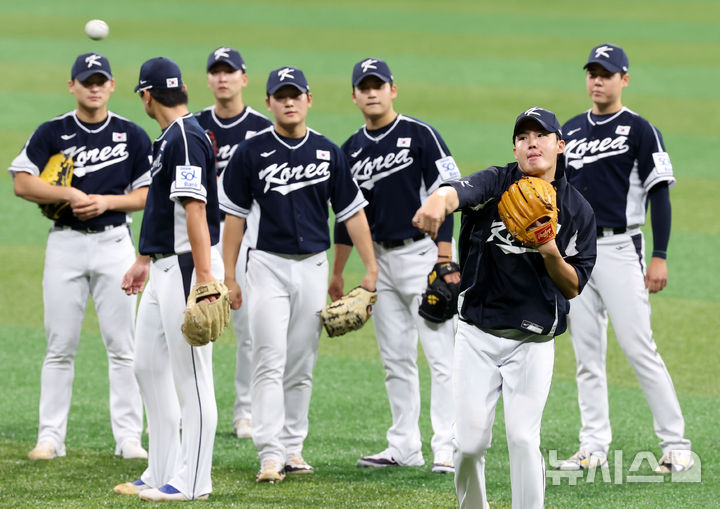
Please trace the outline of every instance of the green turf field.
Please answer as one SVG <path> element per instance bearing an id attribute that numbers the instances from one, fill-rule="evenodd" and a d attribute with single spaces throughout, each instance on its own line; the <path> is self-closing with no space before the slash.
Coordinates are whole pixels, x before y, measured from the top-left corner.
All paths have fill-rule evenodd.
<path id="1" fill-rule="evenodd" d="M 429 121 L 441 132 L 465 174 L 511 160 L 511 126 L 517 113 L 535 104 L 554 110 L 561 121 L 589 107 L 581 68 L 591 47 L 602 42 L 620 43 L 629 53 L 631 81 L 623 102 L 652 121 L 663 133 L 678 181 L 672 192 L 674 221 L 668 259 L 670 279 L 667 289 L 652 298 L 655 339 L 674 380 L 686 418 L 687 433 L 701 462 L 694 478 L 657 481 L 647 463 L 632 465 L 645 450 L 659 456 L 650 413 L 632 372 L 615 342 L 610 343 L 608 363 L 614 441 L 608 477 L 547 480 L 547 507 L 718 507 L 720 476 L 717 430 L 720 420 L 717 333 L 720 328 L 720 220 L 718 162 L 720 158 L 720 103 L 716 91 L 720 77 L 720 4 L 713 0 L 612 0 L 596 4 L 568 0 L 533 4 L 527 2 L 372 0 L 360 3 L 319 1 L 233 1 L 117 2 L 0 1 L 0 163 L 6 168 L 38 124 L 75 107 L 66 85 L 74 57 L 86 51 L 101 51 L 111 61 L 117 82 L 110 109 L 141 124 L 153 138 L 159 133 L 156 123 L 145 116 L 133 89 L 142 61 L 161 54 L 179 62 L 189 89 L 191 111 L 212 103 L 204 72 L 208 52 L 223 44 L 239 48 L 248 65 L 250 83 L 244 101 L 262 112 L 267 71 L 286 64 L 304 69 L 315 98 L 307 123 L 340 144 L 363 122 L 349 96 L 352 65 L 367 55 L 386 59 L 393 70 L 398 88 L 397 111 Z M 48 462 L 31 462 L 26 458 L 36 439 L 40 370 L 45 349 L 40 282 L 48 223 L 34 205 L 14 197 L 10 176 L 0 171 L 0 281 L 0 372 L 6 383 L 0 401 L 0 507 L 133 507 L 142 502 L 112 494 L 112 485 L 137 478 L 145 462 L 116 459 L 109 425 L 107 363 L 91 305 L 77 355 L 74 394 L 67 440 L 68 456 Z M 219 340 L 214 353 L 219 420 L 214 459 L 214 493 L 206 504 L 221 507 L 455 507 L 452 477 L 430 474 L 429 467 L 375 472 L 354 467 L 358 456 L 383 450 L 390 417 L 383 382 L 383 372 L 371 326 L 338 341 L 322 337 L 304 456 L 317 469 L 310 479 L 289 479 L 279 485 L 256 485 L 257 456 L 251 442 L 233 439 L 231 421 L 234 345 L 228 332 Z M 555 376 L 544 418 L 541 444 L 547 459 L 575 452 L 579 424 L 572 349 L 567 335 L 558 338 Z M 487 462 L 487 486 L 492 509 L 510 507 L 509 468 L 501 410 Z M 425 458 L 430 461 L 429 371 L 422 367 Z M 110 38 L 96 42 L 84 36 L 83 27 L 89 18 L 102 18 L 110 24 Z M 347 285 L 359 280 L 360 261 L 353 257 Z"/>

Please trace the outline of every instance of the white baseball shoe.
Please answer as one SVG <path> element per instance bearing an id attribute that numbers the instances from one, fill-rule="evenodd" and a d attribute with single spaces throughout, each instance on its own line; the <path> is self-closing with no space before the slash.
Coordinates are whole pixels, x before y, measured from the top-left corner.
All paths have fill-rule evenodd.
<path id="1" fill-rule="evenodd" d="M 285 473 L 290 475 L 307 474 L 313 474 L 315 469 L 305 461 L 300 454 L 294 453 L 290 453 L 286 459 L 285 466 Z"/>
<path id="2" fill-rule="evenodd" d="M 191 500 L 180 492 L 170 484 L 165 484 L 158 489 L 152 488 L 141 491 L 139 494 L 140 499 L 150 501 L 184 501 Z M 209 494 L 205 494 L 194 498 L 194 500 L 206 500 L 209 498 Z"/>
<path id="3" fill-rule="evenodd" d="M 121 448 L 121 456 L 125 459 L 147 459 L 148 455 L 147 451 L 143 448 L 139 441 L 135 440 L 126 440 L 123 444 Z"/>
<path id="4" fill-rule="evenodd" d="M 454 473 L 454 468 L 453 455 L 452 451 L 447 451 L 445 452 L 440 452 L 435 455 L 431 471 L 434 473 Z"/>
<path id="5" fill-rule="evenodd" d="M 251 425 L 251 420 L 246 418 L 241 418 L 234 421 L 234 429 L 236 437 L 240 439 L 251 438 L 251 434 L 252 430 Z"/>
<path id="6" fill-rule="evenodd" d="M 656 473 L 664 473 L 662 474 L 682 472 L 690 469 L 695 465 L 691 450 L 672 450 L 662 456 L 655 470 Z"/>
<path id="7" fill-rule="evenodd" d="M 117 494 L 126 495 L 139 495 L 140 492 L 151 488 L 140 479 L 135 480 L 137 481 L 123 483 L 117 485 L 113 488 L 113 492 Z"/>
<path id="8" fill-rule="evenodd" d="M 47 441 L 39 441 L 33 450 L 29 452 L 28 456 L 30 460 L 50 460 L 57 457 L 57 452 L 55 446 L 51 443 Z"/>
<path id="9" fill-rule="evenodd" d="M 558 470 L 567 471 L 573 471 L 585 469 L 603 467 L 607 465 L 607 458 L 606 454 L 600 451 L 591 452 L 589 453 L 583 449 L 581 449 L 565 461 L 561 462 L 557 468 Z"/>
<path id="10" fill-rule="evenodd" d="M 256 477 L 256 483 L 267 482 L 272 484 L 281 482 L 285 477 L 285 471 L 284 467 L 281 467 L 279 463 L 273 459 L 266 459 L 261 462 L 261 467 Z"/>
<path id="11" fill-rule="evenodd" d="M 395 457 L 392 450 L 389 448 L 381 452 L 374 455 L 361 457 L 357 462 L 357 466 L 363 467 L 380 468 L 395 466 L 423 466 L 425 463 L 420 451 L 412 455 L 409 460 L 401 460 Z"/>

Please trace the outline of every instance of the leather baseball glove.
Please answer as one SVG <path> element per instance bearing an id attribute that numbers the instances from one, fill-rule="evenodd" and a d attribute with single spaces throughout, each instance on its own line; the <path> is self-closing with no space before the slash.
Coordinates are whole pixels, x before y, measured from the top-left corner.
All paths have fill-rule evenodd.
<path id="1" fill-rule="evenodd" d="M 329 337 L 333 337 L 342 335 L 350 331 L 359 329 L 366 323 L 372 312 L 372 306 L 377 300 L 377 291 L 370 292 L 361 287 L 357 287 L 336 301 L 327 305 L 318 313 Z"/>
<path id="2" fill-rule="evenodd" d="M 558 209 L 556 203 L 556 192 L 553 186 L 541 178 L 525 176 L 512 184 L 502 196 L 498 204 L 498 212 L 508 231 L 518 240 L 528 247 L 536 247 L 554 239 L 557 232 Z"/>
<path id="3" fill-rule="evenodd" d="M 443 322 L 453 317 L 457 312 L 457 305 L 460 286 L 458 283 L 449 283 L 444 280 L 444 276 L 448 274 L 461 271 L 457 263 L 449 261 L 445 262 L 436 263 L 428 276 L 428 285 L 422 296 L 422 300 L 418 311 L 420 315 L 427 320 L 437 323 Z"/>
<path id="4" fill-rule="evenodd" d="M 193 346 L 202 346 L 216 340 L 222 333 L 230 320 L 230 304 L 228 287 L 218 281 L 214 280 L 196 284 L 192 288 L 187 300 L 187 304 L 184 314 L 184 321 L 181 327 L 182 332 L 187 342 Z M 217 296 L 216 301 L 200 300 L 210 296 Z"/>
<path id="5" fill-rule="evenodd" d="M 50 157 L 39 176 L 51 185 L 70 187 L 73 174 L 73 161 L 71 157 L 61 152 Z M 41 212 L 47 217 L 53 220 L 57 220 L 60 216 L 62 211 L 70 205 L 68 201 L 43 204 L 39 204 Z"/>

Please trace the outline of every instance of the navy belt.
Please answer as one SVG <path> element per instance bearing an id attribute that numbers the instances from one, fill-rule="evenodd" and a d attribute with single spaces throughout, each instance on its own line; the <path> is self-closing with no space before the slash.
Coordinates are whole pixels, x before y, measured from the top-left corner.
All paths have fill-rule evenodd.
<path id="1" fill-rule="evenodd" d="M 634 230 L 639 228 L 639 225 L 631 225 L 633 226 L 612 228 L 606 227 L 597 227 L 597 237 L 605 237 L 620 234 L 626 233 L 628 231 Z"/>
<path id="2" fill-rule="evenodd" d="M 85 226 L 73 225 L 64 225 L 56 223 L 54 224 L 54 228 L 60 230 L 70 230 L 77 231 L 83 233 L 98 233 L 106 231 L 113 229 L 117 227 L 126 225 L 127 223 L 123 222 L 121 223 L 106 225 L 89 225 Z"/>
<path id="3" fill-rule="evenodd" d="M 392 240 L 384 241 L 376 241 L 379 245 L 386 249 L 391 249 L 399 247 L 408 245 L 423 239 L 427 236 L 423 234 L 420 234 L 413 237 L 405 239 Z"/>
<path id="4" fill-rule="evenodd" d="M 154 253 L 149 255 L 149 256 L 153 262 L 166 258 L 173 256 L 177 253 Z"/>

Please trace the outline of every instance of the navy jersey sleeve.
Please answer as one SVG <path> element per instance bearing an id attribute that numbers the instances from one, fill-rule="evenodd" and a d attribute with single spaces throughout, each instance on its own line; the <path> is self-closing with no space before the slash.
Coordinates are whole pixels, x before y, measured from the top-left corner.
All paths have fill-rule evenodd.
<path id="1" fill-rule="evenodd" d="M 248 176 L 251 167 L 250 152 L 246 147 L 248 143 L 242 143 L 230 159 L 226 168 L 221 176 L 218 188 L 220 205 L 220 209 L 226 213 L 240 217 L 247 217 L 250 212 L 250 208 L 253 200 Z"/>
<path id="2" fill-rule="evenodd" d="M 646 191 L 649 191 L 652 187 L 661 182 L 667 182 L 671 187 L 675 182 L 672 165 L 669 155 L 666 151 L 661 133 L 654 126 L 644 119 L 638 117 L 638 127 L 640 130 L 640 134 L 637 140 L 638 145 L 637 150 L 637 156 L 639 176 L 642 184 Z"/>
<path id="3" fill-rule="evenodd" d="M 365 207 L 368 203 L 365 199 L 356 182 L 352 177 L 347 160 L 344 154 L 338 147 L 334 147 L 332 154 L 335 163 L 331 177 L 331 194 L 330 199 L 333 211 L 335 213 L 337 222 L 343 222 Z"/>
<path id="4" fill-rule="evenodd" d="M 53 129 L 48 121 L 37 128 L 35 132 L 30 136 L 21 152 L 13 161 L 9 169 L 10 172 L 26 172 L 38 176 L 51 156 L 60 151 L 60 149 L 54 142 Z"/>
<path id="5" fill-rule="evenodd" d="M 500 196 L 504 191 L 497 167 L 490 167 L 490 168 L 476 172 L 468 176 L 449 183 L 458 192 L 459 203 L 458 210 L 467 208 L 480 209 Z"/>
<path id="6" fill-rule="evenodd" d="M 181 131 L 176 143 L 166 151 L 165 165 L 171 173 L 171 185 L 169 197 L 174 200 L 179 200 L 190 198 L 207 202 L 208 152 L 209 140 L 202 140 L 196 133 L 187 131 L 182 122 L 176 125 Z"/>
<path id="7" fill-rule="evenodd" d="M 152 144 L 150 139 L 146 132 L 140 127 L 132 123 L 132 135 L 134 148 L 133 153 L 132 179 L 131 188 L 133 190 L 150 185 L 151 181 L 152 149 Z"/>
<path id="8" fill-rule="evenodd" d="M 596 261 L 596 226 L 595 217 L 591 206 L 576 189 L 569 186 L 569 191 L 567 199 L 569 203 L 560 211 L 564 215 L 560 219 L 574 231 L 570 241 L 564 248 L 564 260 L 574 267 L 578 277 L 579 293 L 584 288 L 591 275 L 592 270 Z"/>

